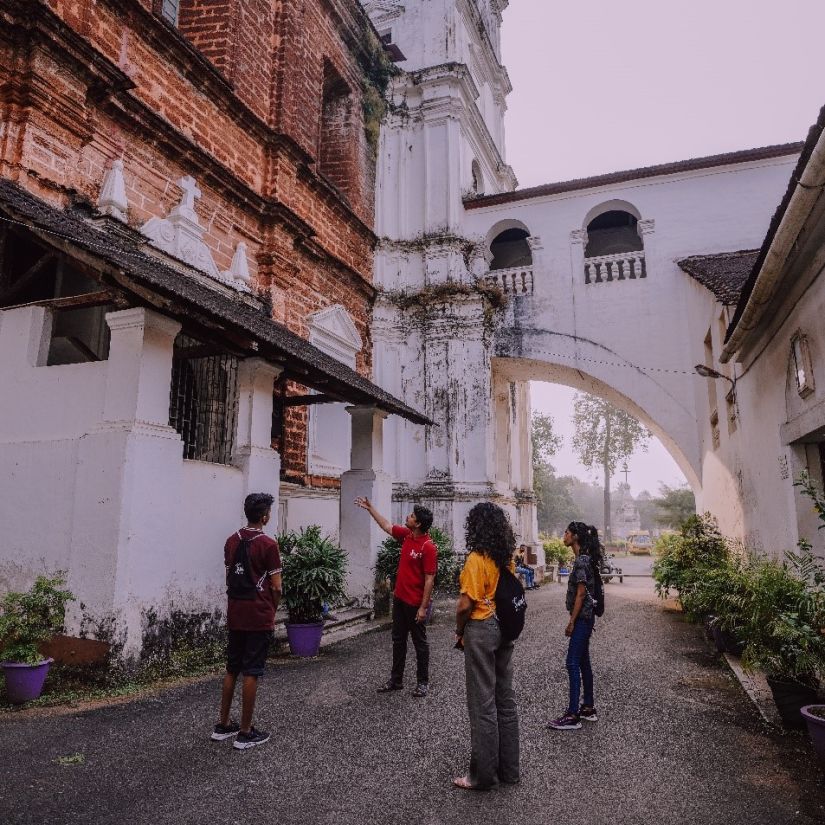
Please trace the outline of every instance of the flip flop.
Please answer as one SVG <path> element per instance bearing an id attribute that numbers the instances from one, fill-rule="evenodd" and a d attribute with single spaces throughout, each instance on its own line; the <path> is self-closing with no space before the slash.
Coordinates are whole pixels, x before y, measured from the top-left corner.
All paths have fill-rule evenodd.
<path id="1" fill-rule="evenodd" d="M 489 789 L 478 786 L 472 784 L 468 776 L 464 776 L 453 779 L 453 785 L 458 788 L 466 790 L 481 791 L 487 790 Z"/>

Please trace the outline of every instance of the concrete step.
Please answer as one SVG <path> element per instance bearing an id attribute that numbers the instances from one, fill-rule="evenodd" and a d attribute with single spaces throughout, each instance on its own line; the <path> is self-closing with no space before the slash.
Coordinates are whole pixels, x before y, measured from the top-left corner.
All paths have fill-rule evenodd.
<path id="1" fill-rule="evenodd" d="M 336 620 L 325 622 L 322 640 L 322 647 L 364 633 L 382 629 L 392 622 L 389 617 L 382 619 L 375 619 L 373 611 L 365 608 L 351 607 L 331 610 Z M 287 637 L 285 625 L 286 615 L 277 617 L 274 634 L 276 642 L 280 645 L 287 646 Z"/>

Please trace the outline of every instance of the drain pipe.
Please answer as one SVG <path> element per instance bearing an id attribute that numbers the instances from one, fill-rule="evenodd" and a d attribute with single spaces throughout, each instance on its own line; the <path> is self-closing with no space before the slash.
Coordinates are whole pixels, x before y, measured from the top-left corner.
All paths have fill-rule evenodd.
<path id="1" fill-rule="evenodd" d="M 817 200 L 822 194 L 825 183 L 825 131 L 820 127 L 819 137 L 781 220 L 761 267 L 752 291 L 741 317 L 730 338 L 725 345 L 719 358 L 720 363 L 726 363 L 737 353 L 748 334 L 760 323 L 765 308 L 773 296 L 780 280 L 783 267 L 807 219 Z"/>

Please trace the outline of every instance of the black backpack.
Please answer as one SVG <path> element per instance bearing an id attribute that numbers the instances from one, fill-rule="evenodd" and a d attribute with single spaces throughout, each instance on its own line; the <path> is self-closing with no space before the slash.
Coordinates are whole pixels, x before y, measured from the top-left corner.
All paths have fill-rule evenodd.
<path id="1" fill-rule="evenodd" d="M 524 589 L 516 576 L 508 569 L 501 569 L 495 593 L 496 614 L 503 638 L 508 641 L 514 641 L 518 638 L 524 627 L 527 605 Z"/>
<path id="2" fill-rule="evenodd" d="M 226 570 L 227 597 L 234 600 L 252 600 L 256 598 L 258 590 L 252 574 L 249 559 L 249 547 L 256 536 L 250 539 L 244 538 L 238 533 L 240 541 L 234 555 L 234 559 Z"/>

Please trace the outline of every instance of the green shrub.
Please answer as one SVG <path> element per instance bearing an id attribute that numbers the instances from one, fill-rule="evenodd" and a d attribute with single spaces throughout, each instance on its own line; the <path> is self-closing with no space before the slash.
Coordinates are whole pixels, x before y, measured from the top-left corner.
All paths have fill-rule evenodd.
<path id="1" fill-rule="evenodd" d="M 63 629 L 66 604 L 74 599 L 73 594 L 65 588 L 65 573 L 59 572 L 53 578 L 38 576 L 30 589 L 25 592 L 8 592 L 0 602 L 0 659 L 35 665 L 44 659 L 38 650 L 38 645 Z"/>
<path id="2" fill-rule="evenodd" d="M 758 668 L 774 678 L 809 683 L 814 683 L 817 676 L 825 672 L 825 635 L 821 632 L 825 624 L 825 567 L 804 544 L 798 553 L 788 553 L 785 562 L 763 558 L 752 559 L 744 570 L 746 585 L 743 593 L 735 599 L 735 605 L 743 621 L 742 637 L 746 644 L 742 662 L 747 669 Z"/>
<path id="3" fill-rule="evenodd" d="M 309 623 L 322 621 L 322 604 L 338 605 L 346 598 L 345 583 L 348 555 L 328 538 L 321 535 L 321 528 L 315 524 L 296 532 L 285 533 L 278 537 L 282 558 L 282 578 L 283 600 L 288 612 L 290 623 Z"/>
<path id="4" fill-rule="evenodd" d="M 556 564 L 559 568 L 568 566 L 573 562 L 574 554 L 570 548 L 566 547 L 561 538 L 550 537 L 542 540 L 546 563 L 551 564 Z"/>
<path id="5" fill-rule="evenodd" d="M 677 590 L 680 603 L 684 606 L 686 598 L 690 604 L 691 592 L 703 579 L 708 571 L 724 567 L 731 561 L 730 543 L 722 535 L 715 520 L 709 514 L 691 516 L 684 522 L 678 536 L 669 536 L 658 541 L 656 548 L 657 556 L 653 568 L 653 576 L 657 592 L 662 598 L 668 597 L 671 590 Z"/>
<path id="6" fill-rule="evenodd" d="M 434 586 L 436 590 L 443 592 L 452 592 L 456 590 L 460 567 L 454 549 L 452 539 L 447 533 L 434 525 L 429 531 L 430 537 L 436 546 L 438 552 L 436 577 Z M 389 535 L 382 543 L 378 552 L 375 567 L 375 574 L 377 581 L 389 579 L 393 589 L 400 559 L 401 551 L 401 543 Z"/>

